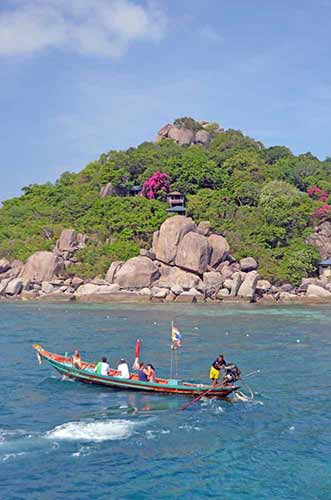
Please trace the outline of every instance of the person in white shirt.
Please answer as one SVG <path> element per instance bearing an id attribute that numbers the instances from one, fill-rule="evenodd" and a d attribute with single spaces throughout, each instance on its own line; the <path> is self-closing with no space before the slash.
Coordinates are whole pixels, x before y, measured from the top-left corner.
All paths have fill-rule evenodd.
<path id="1" fill-rule="evenodd" d="M 119 363 L 117 369 L 120 373 L 118 376 L 121 378 L 128 379 L 130 378 L 129 368 L 127 362 L 126 363 L 125 359 L 121 358 Z"/>
<path id="2" fill-rule="evenodd" d="M 108 371 L 110 370 L 110 367 L 105 356 L 104 356 L 100 359 L 102 360 L 98 362 L 95 368 L 97 375 L 106 376 L 108 375 Z"/>

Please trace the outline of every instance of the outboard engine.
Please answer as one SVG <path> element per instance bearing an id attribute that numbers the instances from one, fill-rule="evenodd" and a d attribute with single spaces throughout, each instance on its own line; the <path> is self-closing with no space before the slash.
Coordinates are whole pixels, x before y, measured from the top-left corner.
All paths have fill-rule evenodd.
<path id="1" fill-rule="evenodd" d="M 223 367 L 224 370 L 223 383 L 229 384 L 232 384 L 240 379 L 241 372 L 239 368 L 234 364 L 229 364 L 224 366 Z"/>

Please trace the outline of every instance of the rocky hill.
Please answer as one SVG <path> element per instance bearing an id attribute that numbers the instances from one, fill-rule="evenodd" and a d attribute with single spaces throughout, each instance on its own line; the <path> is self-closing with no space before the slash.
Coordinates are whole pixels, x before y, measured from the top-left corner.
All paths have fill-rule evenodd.
<path id="1" fill-rule="evenodd" d="M 285 146 L 264 147 L 262 143 L 234 130 L 225 130 L 217 124 L 184 117 L 162 127 L 158 133 L 155 142 L 147 142 L 126 151 L 108 151 L 77 174 L 65 172 L 55 184 L 24 186 L 22 196 L 5 201 L 0 211 L 0 296 L 42 297 L 50 294 L 83 297 L 86 290 L 107 290 L 128 293 L 162 300 L 191 295 L 191 289 L 199 300 L 218 300 L 236 296 L 249 275 L 252 283 L 251 299 L 268 294 L 279 299 L 282 293 L 305 294 L 310 285 L 322 287 L 329 294 L 328 284 L 316 279 L 316 265 L 319 259 L 331 256 L 331 181 L 331 159 L 321 161 L 309 153 L 296 156 Z M 181 191 L 186 199 L 186 218 L 168 217 L 166 200 L 167 192 L 173 190 Z M 245 270 L 245 258 L 256 266 Z M 177 286 L 183 289 L 179 294 L 172 289 Z M 149 275 L 148 284 L 143 280 Z"/>

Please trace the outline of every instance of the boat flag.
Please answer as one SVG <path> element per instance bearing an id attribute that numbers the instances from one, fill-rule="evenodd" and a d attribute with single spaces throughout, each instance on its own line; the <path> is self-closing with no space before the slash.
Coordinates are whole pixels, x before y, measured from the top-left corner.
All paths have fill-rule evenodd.
<path id="1" fill-rule="evenodd" d="M 175 326 L 173 322 L 172 321 L 171 340 L 171 348 L 174 349 L 181 347 L 181 344 L 182 336 L 179 329 Z"/>
<path id="2" fill-rule="evenodd" d="M 140 353 L 141 343 L 140 339 L 138 339 L 136 340 L 135 355 L 135 359 L 133 364 L 133 368 L 134 370 L 138 370 L 139 368 L 139 361 Z"/>

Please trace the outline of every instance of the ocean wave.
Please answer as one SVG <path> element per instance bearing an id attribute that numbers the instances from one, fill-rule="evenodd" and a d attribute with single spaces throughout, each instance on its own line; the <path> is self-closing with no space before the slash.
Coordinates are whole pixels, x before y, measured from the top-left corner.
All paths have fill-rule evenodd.
<path id="1" fill-rule="evenodd" d="M 45 436 L 48 439 L 57 440 L 80 441 L 85 441 L 100 442 L 110 440 L 116 440 L 127 439 L 133 434 L 135 429 L 140 423 L 127 420 L 107 420 L 109 421 L 86 422 L 81 421 L 64 423 L 47 432 Z"/>

